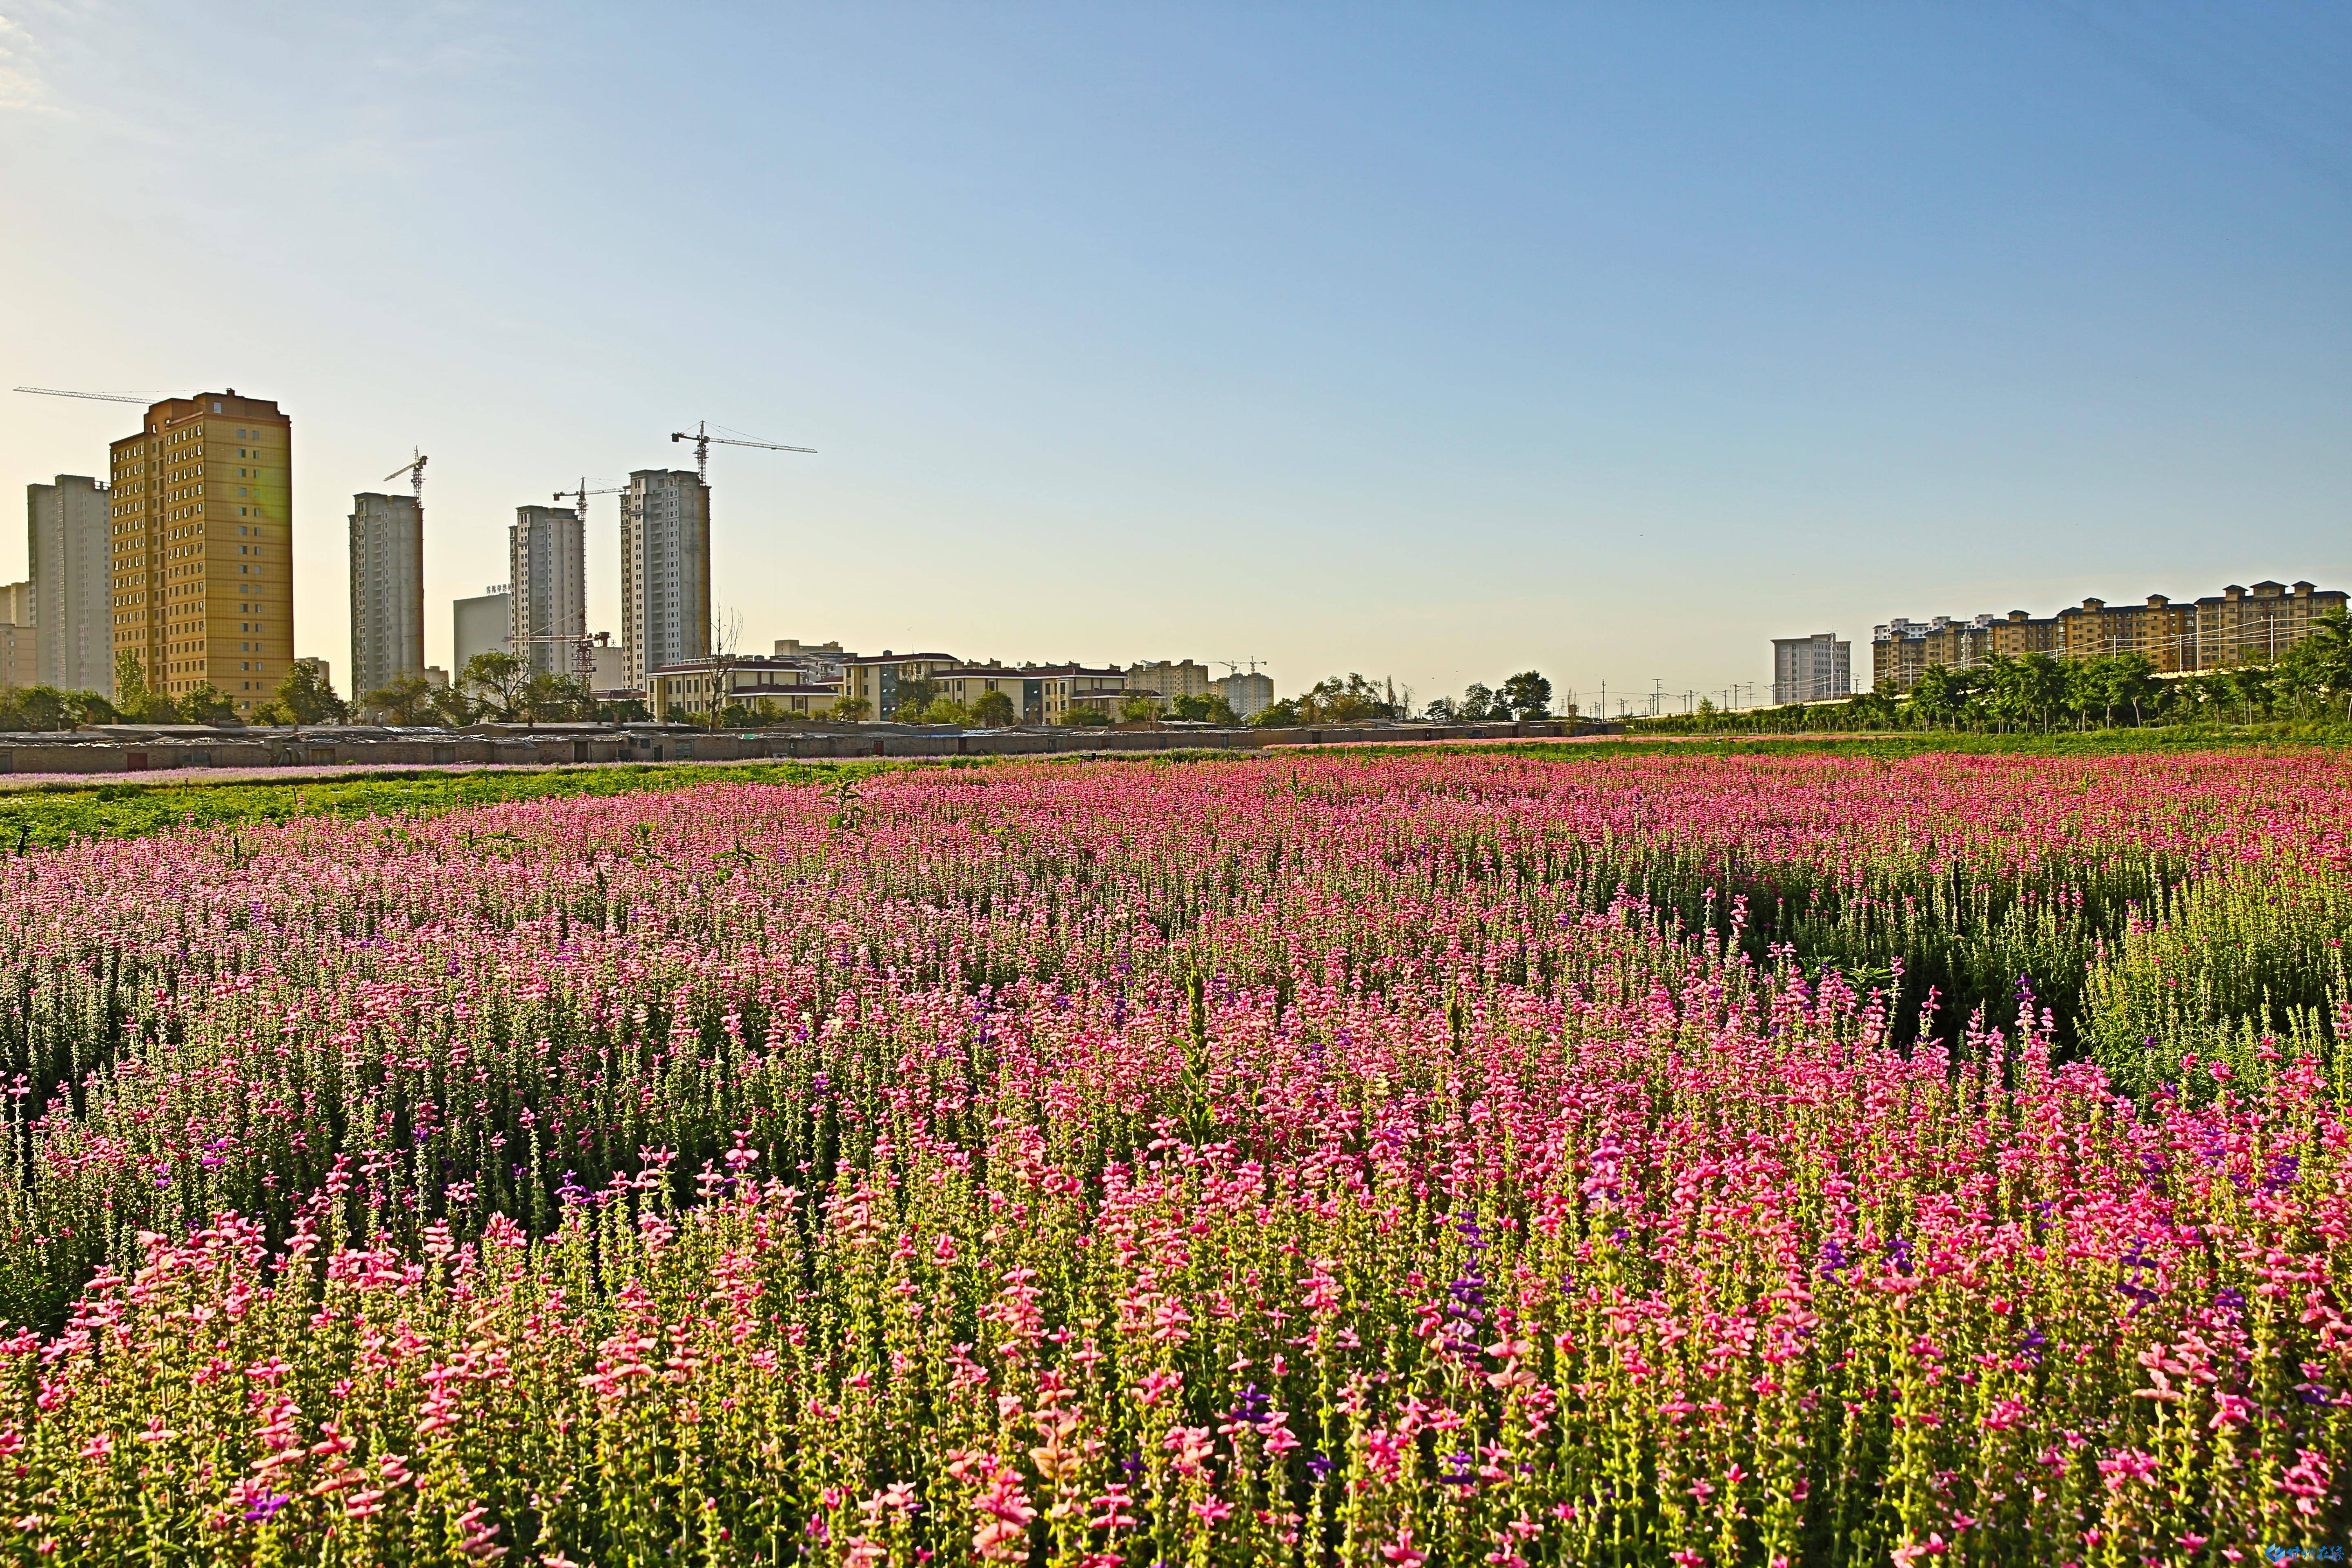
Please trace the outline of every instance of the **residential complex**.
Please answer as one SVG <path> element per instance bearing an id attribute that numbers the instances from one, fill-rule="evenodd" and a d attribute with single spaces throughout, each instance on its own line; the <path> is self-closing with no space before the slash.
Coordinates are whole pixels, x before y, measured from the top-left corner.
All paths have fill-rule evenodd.
<path id="1" fill-rule="evenodd" d="M 519 508 L 509 538 L 510 594 L 508 646 L 535 672 L 573 674 L 577 640 L 586 634 L 584 524 L 579 511 L 528 504 Z"/>
<path id="2" fill-rule="evenodd" d="M 711 652 L 709 487 L 692 470 L 634 470 L 621 503 L 622 632 L 625 676 L 630 687 L 647 688 L 650 672 L 704 658 Z"/>
<path id="3" fill-rule="evenodd" d="M 349 521 L 349 571 L 352 697 L 359 700 L 404 676 L 419 674 L 425 668 L 422 508 L 417 497 L 363 492 L 355 496 Z"/>
<path id="4" fill-rule="evenodd" d="M 272 401 L 242 397 L 232 391 L 159 401 L 149 408 L 140 431 L 111 443 L 110 489 L 112 653 L 135 657 L 151 689 L 176 696 L 210 683 L 244 712 L 267 700 L 290 668 L 294 655 L 290 534 L 290 421 Z"/>
<path id="5" fill-rule="evenodd" d="M 1834 632 L 1823 632 L 1808 637 L 1773 639 L 1774 659 L 1773 701 L 1783 704 L 1842 698 L 1851 694 L 1851 645 L 1838 638 Z"/>
<path id="6" fill-rule="evenodd" d="M 87 477 L 58 475 L 52 485 L 28 485 L 28 560 L 33 602 L 7 618 L 14 625 L 41 628 L 25 639 L 36 646 L 32 681 L 68 690 L 91 690 L 110 696 L 114 690 L 112 591 L 110 575 L 110 488 Z"/>
<path id="7" fill-rule="evenodd" d="M 509 638 L 512 634 L 512 600 L 508 584 L 488 587 L 481 595 L 453 600 L 453 669 L 461 675 L 470 658 L 481 653 L 510 651 Z"/>
<path id="8" fill-rule="evenodd" d="M 1941 616 L 1922 624 L 1901 618 L 1874 628 L 1873 683 L 1892 680 L 1896 690 L 1909 690 L 1929 667 L 1967 668 L 1992 657 L 2040 652 L 2074 660 L 2135 651 L 2147 657 L 2160 674 L 2188 673 L 2272 659 L 2306 635 L 2315 617 L 2347 604 L 2345 591 L 2322 591 L 2307 581 L 2286 584 L 2266 580 L 2248 587 L 2235 584 L 2193 602 L 2175 602 L 2162 595 L 2149 595 L 2142 604 L 2112 605 L 2095 597 L 2041 620 L 2017 609 L 2001 617 L 1984 613 L 1966 621 Z"/>

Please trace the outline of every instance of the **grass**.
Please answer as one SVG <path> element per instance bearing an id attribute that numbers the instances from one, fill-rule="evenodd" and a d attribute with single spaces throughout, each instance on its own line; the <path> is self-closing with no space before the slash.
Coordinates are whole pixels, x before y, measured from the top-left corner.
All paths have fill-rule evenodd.
<path id="1" fill-rule="evenodd" d="M 661 792 L 720 782 L 805 784 L 909 766 L 897 762 L 763 762 L 703 764 L 678 763 L 520 771 L 375 773 L 293 782 L 156 783 L 47 785 L 0 799 L 0 850 L 60 847 L 79 839 L 146 837 L 185 826 L 278 823 L 316 814 L 352 818 L 383 816 L 434 816 L 459 809 L 518 801 Z"/>

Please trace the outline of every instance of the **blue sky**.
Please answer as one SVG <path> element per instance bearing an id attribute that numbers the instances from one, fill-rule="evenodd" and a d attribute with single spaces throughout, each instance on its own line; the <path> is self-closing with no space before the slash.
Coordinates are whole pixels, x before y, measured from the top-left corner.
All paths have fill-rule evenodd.
<path id="1" fill-rule="evenodd" d="M 347 669 L 343 516 L 415 444 L 428 451 L 428 657 L 447 658 L 447 599 L 503 578 L 506 521 L 562 484 L 684 460 L 666 434 L 700 416 L 819 454 L 715 454 L 716 595 L 756 647 L 779 636 L 1014 659 L 1265 658 L 1282 690 L 1351 668 L 1436 695 L 1533 666 L 1584 694 L 1769 682 L 1769 637 L 1836 628 L 1865 660 L 1872 623 L 2301 577 L 2352 586 L 2352 13 L 2340 5 L 1013 5 L 675 7 L 0 4 L 0 384 L 181 391 L 226 385 L 278 399 L 297 423 L 298 645 Z M 0 484 L 101 469 L 128 410 L 0 394 Z M 591 623 L 614 624 L 617 523 L 608 498 L 591 513 Z M 0 532 L 0 574 L 22 572 L 22 536 Z"/>

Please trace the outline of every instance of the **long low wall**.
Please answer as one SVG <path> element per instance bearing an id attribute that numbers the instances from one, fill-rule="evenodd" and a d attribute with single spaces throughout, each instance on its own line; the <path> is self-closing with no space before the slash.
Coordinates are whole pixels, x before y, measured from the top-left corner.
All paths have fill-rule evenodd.
<path id="1" fill-rule="evenodd" d="M 437 739 L 270 738 L 263 740 L 0 741 L 0 773 L 120 773 L 192 768 L 256 768 L 280 766 L 552 765 L 587 763 L 1093 753 L 1525 738 L 1569 734 L 1577 728 L 1570 721 L 1535 721 L 1510 724 L 1377 726 L 1214 731 L 1135 731 L 1088 729 L 932 733 L 804 733 L 787 731 L 654 735 L 453 735 Z"/>

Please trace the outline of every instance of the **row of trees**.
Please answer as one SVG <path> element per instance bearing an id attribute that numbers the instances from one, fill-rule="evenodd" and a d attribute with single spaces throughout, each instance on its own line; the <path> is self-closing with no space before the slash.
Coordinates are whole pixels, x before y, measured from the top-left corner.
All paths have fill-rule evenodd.
<path id="1" fill-rule="evenodd" d="M 1533 720 L 1551 717 L 1552 684 L 1538 671 L 1528 670 L 1511 676 L 1493 689 L 1481 683 L 1472 683 L 1459 700 L 1439 698 L 1429 704 L 1425 717 L 1443 722 L 1467 722 Z M 1574 716 L 1574 706 L 1569 706 L 1569 716 Z"/>

